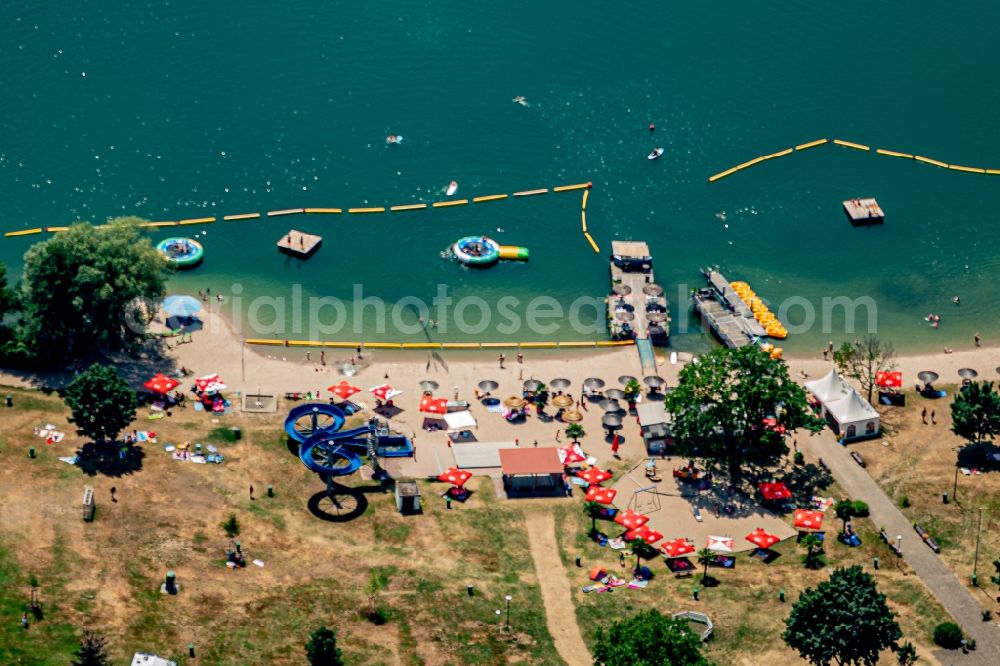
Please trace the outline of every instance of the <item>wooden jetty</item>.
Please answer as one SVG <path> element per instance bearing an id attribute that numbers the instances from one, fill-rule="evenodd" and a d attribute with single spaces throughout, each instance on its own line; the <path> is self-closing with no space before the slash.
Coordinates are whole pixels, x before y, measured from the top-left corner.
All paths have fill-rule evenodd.
<path id="1" fill-rule="evenodd" d="M 318 249 L 322 242 L 321 236 L 304 233 L 293 229 L 279 239 L 277 245 L 279 249 L 294 256 L 302 258 L 306 258 L 310 256 Z"/>
<path id="2" fill-rule="evenodd" d="M 884 222 L 884 213 L 875 198 L 856 198 L 843 201 L 844 211 L 853 225 L 863 225 L 878 224 Z"/>
<path id="3" fill-rule="evenodd" d="M 695 310 L 721 342 L 731 348 L 736 348 L 759 343 L 766 335 L 766 331 L 756 319 L 751 309 L 735 292 L 726 278 L 716 270 L 709 269 L 703 271 L 709 286 L 693 292 L 692 298 Z"/>
<path id="4" fill-rule="evenodd" d="M 638 341 L 645 340 L 655 345 L 665 346 L 669 344 L 669 330 L 670 320 L 665 296 L 662 287 L 655 284 L 651 258 L 647 243 L 639 241 L 613 241 L 610 268 L 612 294 L 607 298 L 608 318 L 612 339 L 625 339 L 634 338 Z"/>

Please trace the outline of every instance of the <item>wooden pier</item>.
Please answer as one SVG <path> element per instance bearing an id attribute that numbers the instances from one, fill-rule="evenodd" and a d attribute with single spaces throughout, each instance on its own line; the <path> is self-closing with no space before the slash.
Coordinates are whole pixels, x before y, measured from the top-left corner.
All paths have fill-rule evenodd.
<path id="1" fill-rule="evenodd" d="M 308 234 L 292 229 L 277 242 L 278 249 L 297 257 L 306 258 L 310 256 L 318 249 L 322 242 L 322 237 L 317 235 Z"/>
<path id="2" fill-rule="evenodd" d="M 884 222 L 884 213 L 875 198 L 856 198 L 843 201 L 844 211 L 853 225 L 863 225 L 878 224 Z"/>
<path id="3" fill-rule="evenodd" d="M 728 347 L 736 348 L 758 343 L 766 335 L 766 331 L 755 318 L 752 311 L 735 292 L 722 274 L 714 270 L 703 271 L 710 286 L 697 290 L 693 295 L 693 303 L 696 311 L 714 334 Z"/>
<path id="4" fill-rule="evenodd" d="M 662 288 L 655 284 L 651 257 L 646 242 L 628 241 L 613 241 L 610 274 L 613 293 L 607 298 L 608 318 L 612 339 L 634 338 L 638 340 L 648 339 L 652 344 L 665 346 L 669 344 L 669 331 L 670 319 L 667 313 L 667 302 Z"/>

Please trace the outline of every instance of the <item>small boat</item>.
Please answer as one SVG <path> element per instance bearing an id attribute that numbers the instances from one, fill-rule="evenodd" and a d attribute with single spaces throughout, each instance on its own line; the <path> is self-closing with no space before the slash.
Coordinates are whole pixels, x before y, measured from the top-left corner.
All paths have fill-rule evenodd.
<path id="1" fill-rule="evenodd" d="M 447 196 L 451 196 L 455 194 L 458 188 L 458 182 L 453 180 L 450 183 L 447 188 L 446 193 Z"/>
<path id="2" fill-rule="evenodd" d="M 386 144 L 399 144 L 402 142 L 403 138 L 401 135 L 389 135 L 386 139 Z"/>
<path id="3" fill-rule="evenodd" d="M 656 147 L 648 156 L 648 160 L 655 160 L 662 156 L 664 152 L 664 148 L 660 147 Z"/>

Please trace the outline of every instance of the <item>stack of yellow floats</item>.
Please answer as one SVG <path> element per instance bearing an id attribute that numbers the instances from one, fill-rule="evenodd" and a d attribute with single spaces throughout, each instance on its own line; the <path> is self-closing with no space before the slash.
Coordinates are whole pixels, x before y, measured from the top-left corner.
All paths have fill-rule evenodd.
<path id="1" fill-rule="evenodd" d="M 737 294 L 751 309 L 756 319 L 765 330 L 768 336 L 777 339 L 783 339 L 787 337 L 788 333 L 786 329 L 777 318 L 761 300 L 746 282 L 736 281 L 730 285 Z"/>

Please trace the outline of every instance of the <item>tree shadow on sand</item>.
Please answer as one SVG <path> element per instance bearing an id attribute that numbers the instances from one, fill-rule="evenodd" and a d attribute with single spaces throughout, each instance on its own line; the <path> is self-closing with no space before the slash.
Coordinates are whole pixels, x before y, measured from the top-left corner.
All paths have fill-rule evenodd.
<path id="1" fill-rule="evenodd" d="M 962 468 L 975 469 L 985 472 L 994 472 L 1000 470 L 1000 461 L 996 457 L 1000 452 L 1000 447 L 994 444 L 983 442 L 978 444 L 968 444 L 960 448 L 957 455 L 957 465 Z"/>
<path id="2" fill-rule="evenodd" d="M 116 443 L 101 445 L 94 443 L 88 443 L 76 452 L 78 457 L 76 466 L 89 476 L 95 476 L 99 474 L 111 477 L 119 477 L 137 472 L 142 469 L 145 452 L 139 446 L 130 446 L 124 447 L 124 458 L 121 453 L 122 449 Z"/>

